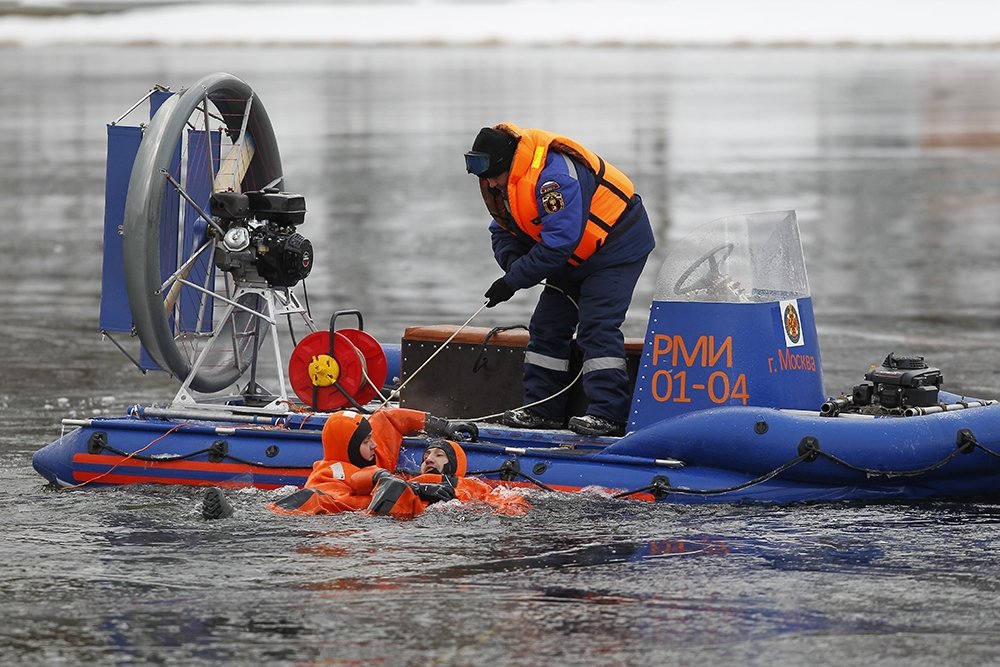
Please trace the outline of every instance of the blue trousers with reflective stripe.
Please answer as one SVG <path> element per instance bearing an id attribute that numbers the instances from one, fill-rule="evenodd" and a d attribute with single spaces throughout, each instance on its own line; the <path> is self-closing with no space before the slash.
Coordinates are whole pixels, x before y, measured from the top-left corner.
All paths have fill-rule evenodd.
<path id="1" fill-rule="evenodd" d="M 626 423 L 631 400 L 625 359 L 624 337 L 621 331 L 634 290 L 646 262 L 645 257 L 630 263 L 603 267 L 588 271 L 585 263 L 579 267 L 564 269 L 546 281 L 558 289 L 544 288 L 530 321 L 529 330 L 530 336 L 523 373 L 525 404 L 550 397 L 567 386 L 573 378 L 569 371 L 572 335 L 576 331 L 578 345 L 583 353 L 583 387 L 588 403 L 587 413 L 622 423 Z M 569 391 L 530 409 L 548 419 L 565 420 Z M 567 296 L 579 305 L 579 310 Z"/>

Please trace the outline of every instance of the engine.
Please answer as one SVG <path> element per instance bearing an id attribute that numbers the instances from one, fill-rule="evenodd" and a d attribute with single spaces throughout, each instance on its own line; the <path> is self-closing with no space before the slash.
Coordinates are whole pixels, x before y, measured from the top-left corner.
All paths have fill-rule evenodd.
<path id="1" fill-rule="evenodd" d="M 232 273 L 237 282 L 256 283 L 262 280 L 272 287 L 291 287 L 309 275 L 314 260 L 311 242 L 296 231 L 296 226 L 303 223 L 306 209 L 303 195 L 269 189 L 242 193 L 228 192 L 213 193 L 210 202 L 210 212 L 224 234 L 216 248 L 214 262 L 219 269 Z"/>
<path id="2" fill-rule="evenodd" d="M 942 384 L 942 375 L 939 369 L 927 365 L 922 356 L 896 356 L 890 353 L 880 366 L 873 366 L 865 376 L 865 381 L 854 387 L 852 393 L 852 402 L 856 405 L 879 405 L 886 408 L 928 407 L 937 403 L 939 390 Z"/>

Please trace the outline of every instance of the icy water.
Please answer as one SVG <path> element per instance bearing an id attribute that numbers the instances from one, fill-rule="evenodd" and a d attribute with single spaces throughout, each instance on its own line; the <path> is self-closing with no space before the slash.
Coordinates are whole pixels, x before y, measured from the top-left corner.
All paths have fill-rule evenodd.
<path id="1" fill-rule="evenodd" d="M 504 120 L 557 130 L 580 139 L 633 175 L 657 228 L 658 243 L 626 324 L 629 336 L 641 336 L 656 268 L 672 241 L 710 219 L 743 211 L 794 208 L 799 212 L 829 394 L 846 390 L 889 352 L 921 354 L 944 371 L 946 389 L 977 396 L 1000 397 L 997 332 L 1000 294 L 1000 52 L 991 50 L 779 49 L 181 49 L 136 47 L 121 49 L 0 49 L 0 224 L 4 248 L 0 271 L 0 531 L 0 660 L 5 664 L 610 665 L 665 664 L 979 665 L 999 663 L 1000 506 L 990 503 L 776 507 L 650 505 L 589 495 L 531 494 L 534 511 L 515 519 L 444 507 L 408 523 L 360 516 L 287 519 L 264 510 L 273 493 L 252 490 L 231 494 L 238 513 L 232 520 L 203 523 L 193 489 L 127 488 L 51 493 L 30 467 L 31 452 L 58 436 L 61 417 L 119 412 L 132 403 L 169 400 L 177 386 L 169 378 L 140 376 L 97 331 L 104 171 L 104 129 L 156 82 L 182 88 L 213 70 L 232 71 L 255 86 L 275 125 L 289 188 L 305 193 L 309 212 L 302 231 L 315 245 L 318 265 L 307 285 L 315 313 L 362 307 L 367 328 L 381 340 L 398 340 L 404 325 L 464 322 L 496 276 L 475 184 L 463 171 L 461 156 L 480 126 Z M 476 318 L 480 327 L 525 323 L 536 296 L 532 292 Z"/>

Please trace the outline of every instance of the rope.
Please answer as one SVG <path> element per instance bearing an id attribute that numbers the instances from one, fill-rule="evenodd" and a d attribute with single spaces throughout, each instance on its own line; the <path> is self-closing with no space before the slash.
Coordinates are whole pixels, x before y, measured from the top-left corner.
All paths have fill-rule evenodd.
<path id="1" fill-rule="evenodd" d="M 942 467 L 959 455 L 965 453 L 962 449 L 957 448 L 944 458 L 937 462 L 923 468 L 906 471 L 886 471 L 864 468 L 854 465 L 832 454 L 820 450 L 816 450 L 816 454 L 830 461 L 847 469 L 864 474 L 869 477 L 907 477 L 918 476 L 938 469 Z"/>
<path id="2" fill-rule="evenodd" d="M 375 411 L 379 410 L 392 400 L 392 396 L 397 390 L 390 392 L 389 396 L 382 394 L 381 387 L 377 387 L 369 375 L 368 375 L 366 367 L 362 367 L 362 375 L 363 379 L 374 392 L 377 397 L 382 400 L 381 405 Z"/>
<path id="3" fill-rule="evenodd" d="M 995 458 L 1000 458 L 1000 453 L 996 452 L 977 443 L 976 443 L 974 448 L 978 449 L 986 454 Z"/>
<path id="4" fill-rule="evenodd" d="M 822 451 L 814 438 L 804 438 L 799 445 L 799 455 L 769 472 L 737 485 L 715 489 L 695 489 L 671 486 L 666 476 L 656 476 L 649 485 L 613 494 L 612 498 L 624 498 L 649 491 L 658 501 L 671 493 L 694 495 L 718 495 L 742 490 L 766 482 L 804 462 L 812 462 L 821 456 L 833 463 L 852 471 L 862 473 L 869 477 L 909 477 L 922 475 L 942 467 L 961 454 L 967 454 L 977 449 L 995 458 L 1000 458 L 1000 452 L 996 452 L 979 444 L 970 430 L 961 428 L 956 437 L 956 449 L 937 462 L 922 468 L 904 471 L 871 469 L 854 465 L 832 454 Z M 515 477 L 522 477 L 546 490 L 556 491 L 541 482 L 521 472 L 517 458 L 507 460 L 499 469 L 480 471 L 469 474 L 480 475 L 499 474 L 502 481 L 509 481 Z"/>
<path id="5" fill-rule="evenodd" d="M 831 462 L 852 471 L 864 474 L 869 477 L 910 477 L 922 475 L 941 468 L 961 454 L 968 454 L 977 449 L 994 458 L 1000 458 L 1000 453 L 979 444 L 974 435 L 969 429 L 961 429 L 956 436 L 956 449 L 937 462 L 921 468 L 903 471 L 871 469 L 857 466 L 820 449 L 817 441 L 813 438 L 804 438 L 799 445 L 799 455 L 765 474 L 737 485 L 716 489 L 696 489 L 672 486 L 666 476 L 656 476 L 650 485 L 613 494 L 612 498 L 618 499 L 649 492 L 659 501 L 671 493 L 693 495 L 718 495 L 742 490 L 768 481 L 803 462 L 812 462 L 821 456 Z M 206 453 L 215 453 L 220 460 L 227 459 L 247 465 L 267 469 L 289 468 L 287 465 L 272 465 L 240 458 L 213 446 L 185 454 L 167 457 L 141 456 L 141 452 L 188 424 L 182 423 L 174 426 L 139 449 L 129 453 L 106 444 L 99 445 L 100 449 L 109 451 L 124 458 L 106 471 L 95 477 L 78 484 L 60 487 L 60 491 L 79 488 L 108 476 L 117 468 L 130 459 L 148 462 L 161 462 L 185 460 Z M 468 476 L 498 475 L 502 481 L 511 481 L 516 478 L 523 478 L 545 491 L 554 492 L 558 490 L 521 471 L 518 459 L 514 457 L 507 460 L 497 469 L 469 472 Z"/>
<path id="6" fill-rule="evenodd" d="M 492 474 L 498 474 L 502 481 L 511 481 L 517 477 L 523 478 L 542 489 L 551 492 L 559 491 L 534 478 L 520 471 L 519 463 L 516 458 L 511 458 L 504 462 L 501 467 L 493 470 L 478 471 L 467 473 L 467 476 L 482 476 Z"/>
<path id="7" fill-rule="evenodd" d="M 172 427 L 146 445 L 132 452 L 127 452 L 107 444 L 100 444 L 98 449 L 123 457 L 121 461 L 116 462 L 110 469 L 91 479 L 79 484 L 61 487 L 61 490 L 68 490 L 78 488 L 88 483 L 96 481 L 108 475 L 127 460 L 132 459 L 139 461 L 155 463 L 172 462 L 190 459 L 203 454 L 216 454 L 220 462 L 227 459 L 239 463 L 265 469 L 283 469 L 302 466 L 272 465 L 235 456 L 214 446 L 209 447 L 183 454 L 152 456 L 139 455 L 157 442 L 183 427 L 192 424 L 182 423 Z"/>
<path id="8" fill-rule="evenodd" d="M 140 460 L 157 460 L 150 457 L 138 457 L 138 454 L 147 449 L 157 442 L 168 436 L 188 424 L 177 424 L 141 448 L 131 453 L 121 451 L 115 452 L 124 457 L 121 461 L 116 462 L 111 468 L 95 477 L 77 484 L 60 487 L 60 491 L 80 488 L 88 484 L 99 480 L 109 475 L 122 464 L 129 459 L 136 458 Z M 111 448 L 104 444 L 103 448 Z"/>
<path id="9" fill-rule="evenodd" d="M 347 392 L 339 382 L 335 381 L 334 380 L 333 385 L 348 401 L 355 409 L 364 414 L 372 414 L 363 406 L 348 392 Z M 362 374 L 366 377 L 366 372 L 362 369 Z"/>
<path id="10" fill-rule="evenodd" d="M 671 493 L 677 493 L 693 495 L 716 495 L 741 490 L 767 481 L 804 461 L 811 460 L 813 456 L 812 452 L 806 452 L 765 474 L 741 484 L 726 488 L 706 490 L 670 486 L 669 483 L 663 484 L 654 483 L 639 489 L 622 492 L 611 496 L 615 498 L 621 498 L 654 489 L 662 490 L 664 494 Z"/>
<path id="11" fill-rule="evenodd" d="M 533 407 L 549 401 L 565 393 L 571 389 L 582 376 L 583 371 L 582 366 L 575 377 L 563 388 L 551 395 L 542 399 L 526 404 L 520 406 L 515 409 L 525 409 Z M 543 289 L 551 289 L 562 293 L 579 311 L 579 304 L 566 291 L 561 288 L 546 282 Z M 473 418 L 462 419 L 462 421 L 468 421 L 472 422 L 487 421 L 503 416 L 504 412 L 501 412 Z M 490 331 L 484 339 L 482 346 L 483 352 L 489 338 L 499 331 L 516 328 L 516 326 L 506 327 L 498 327 Z M 479 361 L 476 361 L 478 368 L 474 368 L 474 372 L 486 365 L 485 364 L 479 365 Z"/>
<path id="12" fill-rule="evenodd" d="M 411 376 L 395 389 L 394 393 L 398 393 L 418 374 L 463 330 L 464 330 L 475 317 L 486 308 L 488 301 L 486 301 L 433 353 L 423 364 L 415 370 Z M 375 410 L 382 409 L 390 400 L 385 397 L 383 403 Z"/>
<path id="13" fill-rule="evenodd" d="M 375 390 L 377 397 L 383 402 L 371 412 L 376 412 L 386 406 L 392 399 L 394 395 L 398 396 L 404 387 L 415 377 L 463 331 L 487 306 L 487 300 L 460 326 L 404 381 L 387 396 L 382 393 L 380 388 L 375 386 L 367 374 L 364 364 L 362 364 L 362 371 L 363 379 Z M 516 328 L 527 328 L 522 325 L 514 325 L 506 327 L 496 327 L 487 334 L 482 343 L 480 355 L 473 368 L 473 372 L 477 372 L 485 366 L 484 356 L 488 340 L 499 332 Z M 582 367 L 572 381 L 559 391 L 547 397 L 528 404 L 523 405 L 518 409 L 524 409 L 536 406 L 553 399 L 570 390 L 583 374 Z M 474 418 L 460 419 L 460 421 L 469 421 L 473 422 L 486 421 L 504 415 L 502 412 Z M 579 305 L 566 291 L 556 286 L 545 283 L 545 289 L 552 289 L 562 293 L 579 310 Z M 344 395 L 360 410 L 367 412 L 345 393 Z"/>

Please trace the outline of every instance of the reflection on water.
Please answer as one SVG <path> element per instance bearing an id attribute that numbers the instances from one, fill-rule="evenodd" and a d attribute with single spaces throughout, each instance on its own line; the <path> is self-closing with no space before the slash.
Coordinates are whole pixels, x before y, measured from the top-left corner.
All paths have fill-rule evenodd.
<path id="1" fill-rule="evenodd" d="M 992 662 L 998 538 L 997 509 L 988 505 L 679 508 L 536 492 L 533 512 L 519 520 L 445 508 L 405 523 L 363 517 L 291 518 L 270 516 L 265 492 L 236 493 L 237 518 L 211 525 L 197 519 L 197 489 L 115 489 L 66 494 L 44 493 L 29 463 L 31 451 L 57 436 L 59 418 L 119 411 L 132 402 L 166 401 L 177 387 L 168 377 L 142 377 L 97 333 L 105 126 L 157 82 L 182 87 L 215 70 L 231 71 L 255 85 L 277 129 L 288 186 L 305 194 L 309 212 L 301 231 L 314 243 L 318 263 L 308 282 L 310 304 L 321 322 L 336 309 L 363 308 L 366 327 L 382 340 L 396 340 L 406 325 L 464 321 L 482 302 L 481 294 L 496 277 L 481 202 L 460 157 L 482 125 L 508 120 L 574 135 L 634 176 L 660 243 L 640 284 L 625 328 L 641 337 L 658 264 L 674 240 L 710 219 L 744 211 L 793 208 L 798 211 L 829 392 L 842 392 L 888 352 L 921 354 L 944 371 L 945 389 L 985 396 L 1000 395 L 995 366 L 1000 197 L 1000 52 L 985 50 L 446 49 L 5 49 L 0 60 L 0 192 L 4 204 L 0 344 L 0 522 L 14 538 L 4 542 L 5 577 L 0 583 L 1 644 L 12 663 L 71 662 L 486 664 L 770 663 L 818 663 L 981 664 Z M 479 316 L 475 325 L 502 326 L 525 323 L 535 300 L 532 292 Z"/>

